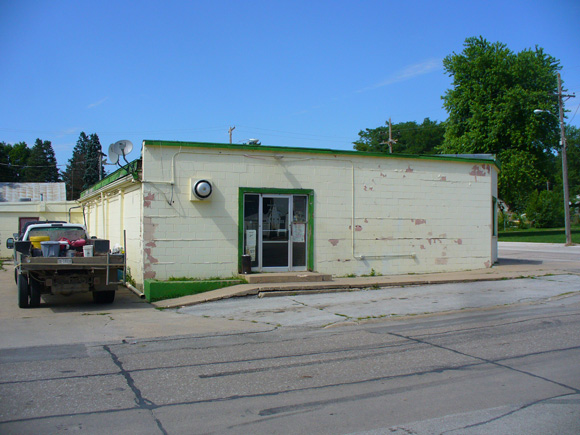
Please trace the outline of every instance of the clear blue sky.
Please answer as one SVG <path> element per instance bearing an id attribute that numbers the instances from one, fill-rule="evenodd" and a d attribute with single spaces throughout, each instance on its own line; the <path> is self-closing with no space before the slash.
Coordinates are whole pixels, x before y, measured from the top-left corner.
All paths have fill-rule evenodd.
<path id="1" fill-rule="evenodd" d="M 570 120 L 580 104 L 580 0 L 494 1 L 218 1 L 54 1 L 0 0 L 0 141 L 11 143 L 26 141 L 31 147 L 37 137 L 51 141 L 63 170 L 81 131 L 99 134 L 104 151 L 116 140 L 129 139 L 136 145 L 130 159 L 138 158 L 142 139 L 229 142 L 228 128 L 235 125 L 234 144 L 258 137 L 266 145 L 351 149 L 360 129 L 382 126 L 389 117 L 395 122 L 447 119 L 440 99 L 452 82 L 442 70 L 442 59 L 453 52 L 461 52 L 465 38 L 480 35 L 492 42 L 501 41 L 515 52 L 538 45 L 561 62 L 565 87 L 579 96 L 566 102 Z M 580 112 L 571 122 L 580 126 Z"/>

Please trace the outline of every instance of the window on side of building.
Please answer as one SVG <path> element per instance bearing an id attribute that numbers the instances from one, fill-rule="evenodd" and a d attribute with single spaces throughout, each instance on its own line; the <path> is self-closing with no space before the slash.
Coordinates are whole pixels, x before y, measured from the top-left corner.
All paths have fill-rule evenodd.
<path id="1" fill-rule="evenodd" d="M 498 236 L 498 202 L 496 197 L 492 197 L 492 236 Z"/>

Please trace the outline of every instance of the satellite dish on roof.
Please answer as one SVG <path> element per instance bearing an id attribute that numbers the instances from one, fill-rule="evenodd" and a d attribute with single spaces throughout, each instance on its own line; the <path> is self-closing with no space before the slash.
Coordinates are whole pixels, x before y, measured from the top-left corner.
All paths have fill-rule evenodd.
<path id="1" fill-rule="evenodd" d="M 118 163 L 119 156 L 123 156 L 126 162 L 125 156 L 131 152 L 133 148 L 132 142 L 128 140 L 121 140 L 110 145 L 108 150 L 108 154 L 110 161 L 114 164 Z"/>

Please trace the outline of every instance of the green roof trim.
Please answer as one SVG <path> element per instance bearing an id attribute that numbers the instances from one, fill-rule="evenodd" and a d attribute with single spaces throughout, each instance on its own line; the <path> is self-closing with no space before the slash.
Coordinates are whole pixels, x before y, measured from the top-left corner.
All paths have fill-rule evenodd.
<path id="1" fill-rule="evenodd" d="M 84 197 L 119 179 L 128 175 L 133 175 L 134 178 L 136 178 L 135 172 L 139 169 L 139 165 L 140 159 L 136 159 L 124 166 L 124 167 L 117 170 L 87 189 L 81 192 L 80 198 Z"/>
<path id="2" fill-rule="evenodd" d="M 143 146 L 176 147 L 215 149 L 220 149 L 240 151 L 276 152 L 277 153 L 296 153 L 341 156 L 358 157 L 372 157 L 405 159 L 426 160 L 445 161 L 467 163 L 482 163 L 493 164 L 499 171 L 501 168 L 499 160 L 494 156 L 484 157 L 486 156 L 472 155 L 463 156 L 455 155 L 440 155 L 390 154 L 374 152 L 364 152 L 353 150 L 340 150 L 321 148 L 312 148 L 273 146 L 265 145 L 243 145 L 222 143 L 200 142 L 169 141 L 157 140 L 143 140 Z M 140 168 L 141 159 L 139 158 L 112 173 L 102 180 L 82 192 L 80 197 L 81 199 L 86 196 L 125 176 L 130 175 L 137 179 L 136 173 Z"/>
<path id="3" fill-rule="evenodd" d="M 143 140 L 143 146 L 178 147 L 220 149 L 224 149 L 242 151 L 255 151 L 278 152 L 282 153 L 287 152 L 311 154 L 332 155 L 341 155 L 353 157 L 375 157 L 388 158 L 411 159 L 433 160 L 459 162 L 488 163 L 492 163 L 500 170 L 500 164 L 495 156 L 486 157 L 467 157 L 444 155 L 391 154 L 372 152 L 364 152 L 353 150 L 338 150 L 318 148 L 284 147 L 280 146 L 258 145 L 244 145 L 202 142 L 162 141 L 164 140 Z"/>

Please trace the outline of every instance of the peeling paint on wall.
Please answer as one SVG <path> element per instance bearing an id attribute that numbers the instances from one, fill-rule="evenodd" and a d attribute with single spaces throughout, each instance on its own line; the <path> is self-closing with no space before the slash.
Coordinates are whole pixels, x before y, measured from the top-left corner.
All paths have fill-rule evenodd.
<path id="1" fill-rule="evenodd" d="M 152 268 L 152 264 L 158 263 L 158 259 L 152 256 L 152 248 L 156 247 L 154 240 L 155 231 L 158 224 L 154 224 L 151 217 L 143 217 L 143 237 L 147 247 L 143 249 L 143 263 L 144 279 L 154 279 L 156 276 L 156 272 Z M 149 197 L 154 196 L 152 193 L 146 196 Z"/>
<path id="2" fill-rule="evenodd" d="M 462 239 L 460 238 L 456 240 L 455 243 L 459 245 L 462 245 Z"/>
<path id="3" fill-rule="evenodd" d="M 148 261 L 152 264 L 158 263 L 158 259 L 157 259 L 151 255 L 151 248 L 144 248 L 144 251 Z"/>
<path id="4" fill-rule="evenodd" d="M 419 225 L 426 224 L 426 220 L 424 219 L 412 219 L 412 221 L 416 224 L 414 225 Z"/>
<path id="5" fill-rule="evenodd" d="M 151 202 L 155 200 L 155 194 L 150 192 L 150 193 L 144 196 L 143 199 L 143 203 L 144 207 L 149 208 L 151 207 Z"/>
<path id="6" fill-rule="evenodd" d="M 491 166 L 489 165 L 484 164 L 480 167 L 479 165 L 475 165 L 473 166 L 471 172 L 468 174 L 475 177 L 475 181 L 477 181 L 477 176 L 483 177 L 491 173 Z"/>
<path id="7" fill-rule="evenodd" d="M 489 261 L 488 261 L 484 262 L 485 269 L 486 268 L 490 268 L 491 266 L 491 262 Z"/>
<path id="8" fill-rule="evenodd" d="M 448 258 L 436 258 L 435 260 L 435 264 L 442 265 L 446 265 L 448 261 Z"/>
<path id="9" fill-rule="evenodd" d="M 339 239 L 330 239 L 328 240 L 332 246 L 337 246 L 339 242 Z"/>
<path id="10" fill-rule="evenodd" d="M 415 170 L 411 168 L 409 164 L 408 167 L 405 171 L 407 173 L 413 173 L 414 171 Z"/>

